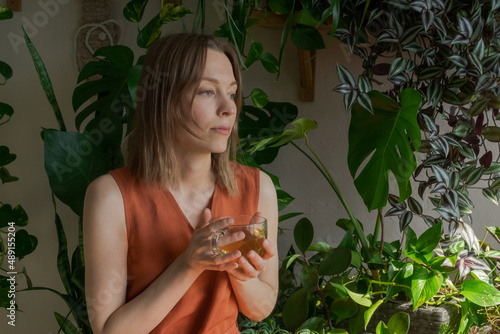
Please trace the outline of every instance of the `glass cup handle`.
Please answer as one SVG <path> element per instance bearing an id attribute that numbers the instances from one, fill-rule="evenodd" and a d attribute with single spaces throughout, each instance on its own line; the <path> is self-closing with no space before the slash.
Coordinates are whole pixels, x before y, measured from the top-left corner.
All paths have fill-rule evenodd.
<path id="1" fill-rule="evenodd" d="M 212 252 L 216 255 L 223 255 L 222 251 L 221 253 L 218 247 L 218 241 L 220 236 L 224 236 L 225 235 L 224 231 L 220 230 L 212 233 L 211 238 L 211 244 Z"/>

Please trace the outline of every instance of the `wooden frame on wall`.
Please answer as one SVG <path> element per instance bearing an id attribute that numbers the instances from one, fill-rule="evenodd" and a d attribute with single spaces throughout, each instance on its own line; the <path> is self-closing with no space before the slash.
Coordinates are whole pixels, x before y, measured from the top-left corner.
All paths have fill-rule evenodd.
<path id="1" fill-rule="evenodd" d="M 8 7 L 13 11 L 19 12 L 22 11 L 22 0 L 7 0 L 7 7 Z"/>

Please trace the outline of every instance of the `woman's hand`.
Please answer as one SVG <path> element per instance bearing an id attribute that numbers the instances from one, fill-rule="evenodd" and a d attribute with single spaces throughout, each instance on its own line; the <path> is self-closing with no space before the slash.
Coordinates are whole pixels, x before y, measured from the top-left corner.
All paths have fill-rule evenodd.
<path id="1" fill-rule="evenodd" d="M 261 273 L 265 271 L 267 261 L 271 258 L 277 253 L 276 249 L 268 239 L 264 239 L 262 245 L 265 252 L 262 257 L 252 250 L 247 253 L 248 261 L 246 257 L 240 256 L 237 262 L 240 267 L 233 269 L 227 269 L 229 275 L 241 281 L 246 281 L 250 279 L 258 277 Z M 253 216 L 261 217 L 263 213 L 258 212 Z"/>
<path id="2" fill-rule="evenodd" d="M 204 223 L 202 227 L 195 229 L 187 249 L 179 256 L 192 269 L 201 271 L 206 270 L 212 270 L 221 271 L 225 270 L 229 271 L 238 268 L 238 264 L 236 260 L 241 257 L 241 252 L 236 251 L 223 255 L 215 255 L 212 250 L 211 243 L 211 239 L 212 233 L 225 228 L 233 223 L 233 221 L 229 219 L 222 220 L 209 224 L 211 213 L 209 209 L 205 209 L 203 213 L 203 219 Z M 244 233 L 240 234 L 235 234 L 233 242 L 238 241 L 244 238 Z"/>

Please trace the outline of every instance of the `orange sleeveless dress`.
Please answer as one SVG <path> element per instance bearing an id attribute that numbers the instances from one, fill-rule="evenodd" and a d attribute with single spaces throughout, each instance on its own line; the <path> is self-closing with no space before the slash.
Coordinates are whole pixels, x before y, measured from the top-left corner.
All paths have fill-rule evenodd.
<path id="1" fill-rule="evenodd" d="M 125 300 L 131 300 L 149 286 L 187 247 L 193 232 L 193 228 L 170 192 L 147 184 L 135 176 L 128 168 L 124 167 L 110 172 L 119 186 L 124 202 L 128 244 L 127 269 L 128 281 Z M 174 307 L 151 333 L 158 334 L 239 334 L 237 325 L 238 306 L 227 272 L 207 271 L 203 272 Z M 230 198 L 217 183 L 213 194 L 211 211 L 213 217 L 240 214 L 254 214 L 258 208 L 260 174 L 258 169 L 235 164 L 235 174 L 240 196 Z"/>

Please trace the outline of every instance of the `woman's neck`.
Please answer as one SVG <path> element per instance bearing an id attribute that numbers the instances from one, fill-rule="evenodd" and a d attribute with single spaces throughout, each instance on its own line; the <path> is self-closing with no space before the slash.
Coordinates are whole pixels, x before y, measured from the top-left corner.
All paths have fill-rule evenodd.
<path id="1" fill-rule="evenodd" d="M 212 159 L 210 154 L 206 155 L 179 154 L 177 158 L 178 191 L 186 191 L 209 187 L 213 187 L 215 184 L 215 178 L 212 169 Z"/>

